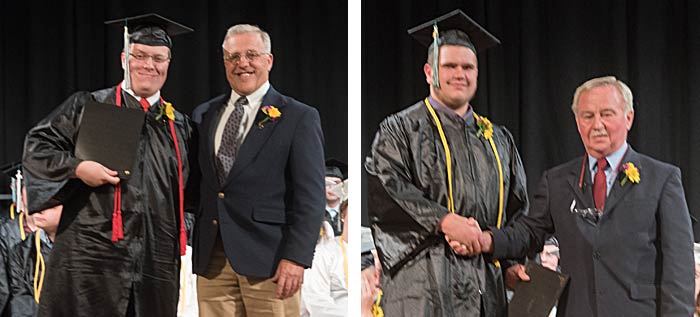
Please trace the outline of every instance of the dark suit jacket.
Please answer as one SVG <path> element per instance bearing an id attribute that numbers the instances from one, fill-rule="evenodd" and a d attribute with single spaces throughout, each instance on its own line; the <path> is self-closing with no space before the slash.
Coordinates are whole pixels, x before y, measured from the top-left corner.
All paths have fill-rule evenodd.
<path id="1" fill-rule="evenodd" d="M 590 174 L 586 166 L 580 188 L 583 158 L 579 158 L 554 168 L 544 173 L 529 214 L 501 232 L 494 231 L 494 258 L 518 257 L 540 250 L 547 236 L 554 233 L 560 244 L 560 263 L 562 272 L 572 277 L 558 303 L 558 316 L 691 316 L 693 309 L 694 274 L 693 241 L 689 214 L 678 168 L 635 152 L 630 147 L 622 162 L 632 162 L 639 170 L 641 181 L 635 184 L 628 181 L 621 186 L 625 173 L 620 171 L 607 197 L 603 213 L 599 221 L 576 212 L 594 206 Z"/>
<path id="2" fill-rule="evenodd" d="M 200 275 L 206 272 L 217 233 L 221 235 L 227 257 L 234 270 L 240 275 L 268 278 L 273 276 L 281 259 L 288 259 L 307 268 L 312 264 L 314 249 L 323 215 L 325 198 L 323 139 L 318 112 L 313 108 L 279 93 L 271 87 L 262 99 L 261 107 L 273 104 L 282 114 L 277 120 L 265 122 L 262 129 L 257 126 L 266 116 L 260 109 L 249 132 L 240 147 L 238 154 L 225 183 L 221 186 L 218 180 L 214 152 L 214 134 L 222 111 L 231 94 L 219 96 L 197 107 L 192 115 L 199 128 L 199 161 L 202 177 L 200 184 L 200 202 L 196 215 L 193 246 L 193 271 Z"/>

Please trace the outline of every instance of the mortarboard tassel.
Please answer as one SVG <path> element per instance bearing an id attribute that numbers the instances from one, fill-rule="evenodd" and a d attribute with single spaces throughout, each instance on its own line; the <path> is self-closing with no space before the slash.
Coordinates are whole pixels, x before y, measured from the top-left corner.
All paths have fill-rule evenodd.
<path id="1" fill-rule="evenodd" d="M 25 217 L 24 213 L 21 213 L 20 211 L 19 216 L 18 223 L 20 234 L 21 239 L 23 242 L 26 238 L 26 235 L 24 225 L 24 217 Z"/>
<path id="2" fill-rule="evenodd" d="M 124 44 L 125 65 L 124 68 L 124 89 L 128 89 L 127 90 L 131 89 L 130 78 L 130 72 L 129 61 L 130 57 L 129 38 L 128 28 L 125 21 L 123 38 Z"/>
<path id="3" fill-rule="evenodd" d="M 116 242 L 124 239 L 122 218 L 121 205 L 121 183 L 115 185 L 114 200 L 114 208 L 112 218 L 112 239 L 111 237 L 112 242 Z"/>
<path id="4" fill-rule="evenodd" d="M 440 88 L 439 78 L 438 73 L 438 66 L 439 44 L 438 46 L 439 38 L 439 34 L 436 20 L 433 25 L 433 30 L 432 34 L 433 40 L 433 61 L 432 65 L 433 73 L 433 86 L 438 89 Z"/>

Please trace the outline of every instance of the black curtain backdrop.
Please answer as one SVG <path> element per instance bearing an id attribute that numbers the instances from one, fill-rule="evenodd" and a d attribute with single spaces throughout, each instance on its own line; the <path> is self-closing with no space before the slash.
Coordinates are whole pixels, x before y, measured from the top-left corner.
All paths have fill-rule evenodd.
<path id="1" fill-rule="evenodd" d="M 636 150 L 681 168 L 687 201 L 692 214 L 700 219 L 700 108 L 700 22 L 700 2 L 691 0 L 655 1 L 513 1 L 505 0 L 447 1 L 362 1 L 362 156 L 367 155 L 379 123 L 384 117 L 418 101 L 429 93 L 422 70 L 427 49 L 420 46 L 407 35 L 406 29 L 458 8 L 468 14 L 502 41 L 502 45 L 479 55 L 479 89 L 472 103 L 477 112 L 506 127 L 513 133 L 527 172 L 529 193 L 533 192 L 544 170 L 584 154 L 570 106 L 576 86 L 591 78 L 606 75 L 614 75 L 628 84 L 633 91 L 635 102 L 635 119 L 628 141 Z M 695 239 L 700 238 L 696 224 Z"/>
<path id="2" fill-rule="evenodd" d="M 153 12 L 196 29 L 194 33 L 175 37 L 168 77 L 161 94 L 180 111 L 189 115 L 197 105 L 230 89 L 226 80 L 221 54 L 221 44 L 227 28 L 238 23 L 257 24 L 271 35 L 274 63 L 269 82 L 279 91 L 317 108 L 321 116 L 325 138 L 325 155 L 347 161 L 347 1 L 301 0 L 274 1 L 270 0 L 246 1 L 74 1 L 1 1 L 0 9 L 0 165 L 20 160 L 24 136 L 27 131 L 76 90 L 91 91 L 115 85 L 123 78 L 119 57 L 122 47 L 122 28 L 102 24 L 107 20 Z M 3 184 L 0 194 L 8 190 Z"/>

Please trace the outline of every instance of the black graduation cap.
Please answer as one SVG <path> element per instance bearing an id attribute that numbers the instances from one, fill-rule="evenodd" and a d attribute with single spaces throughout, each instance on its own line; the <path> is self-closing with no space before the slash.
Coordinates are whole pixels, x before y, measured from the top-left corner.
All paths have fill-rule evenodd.
<path id="1" fill-rule="evenodd" d="M 432 50 L 433 84 L 435 88 L 440 88 L 438 77 L 438 63 L 439 47 L 442 45 L 454 45 L 463 46 L 471 49 L 476 54 L 496 45 L 501 44 L 499 40 L 459 9 L 456 9 L 446 14 L 412 28 L 407 31 L 418 42 Z"/>
<path id="2" fill-rule="evenodd" d="M 131 89 L 129 64 L 130 52 L 129 43 L 136 43 L 151 46 L 165 46 L 172 49 L 171 36 L 192 32 L 193 29 L 154 13 L 105 21 L 105 24 L 112 25 L 123 25 L 124 29 L 123 42 L 124 47 L 123 50 L 126 67 L 124 67 L 124 89 Z"/>
<path id="3" fill-rule="evenodd" d="M 347 164 L 341 161 L 334 158 L 331 158 L 325 161 L 325 176 L 336 177 L 342 180 L 347 179 Z"/>
<path id="4" fill-rule="evenodd" d="M 0 166 L 0 172 L 1 172 L 6 175 L 12 177 L 14 177 L 17 170 L 21 169 L 22 166 L 21 161 L 14 161 L 16 162 L 11 162 L 4 165 Z"/>
<path id="5" fill-rule="evenodd" d="M 151 13 L 136 16 L 117 19 L 103 22 L 109 25 L 122 25 L 128 28 L 129 39 L 129 43 L 137 43 L 152 46 L 166 46 L 172 49 L 172 42 L 170 36 L 189 33 L 194 30 L 179 23 L 163 17 L 157 14 Z"/>
<path id="6" fill-rule="evenodd" d="M 433 41 L 433 26 L 437 25 L 439 37 L 448 30 L 458 30 L 463 32 L 467 35 L 467 39 L 472 45 L 472 49 L 476 48 L 475 52 L 482 52 L 491 47 L 500 44 L 500 40 L 493 35 L 459 9 L 457 9 L 432 20 L 421 24 L 408 30 L 408 33 L 418 42 L 427 47 L 431 45 Z"/>

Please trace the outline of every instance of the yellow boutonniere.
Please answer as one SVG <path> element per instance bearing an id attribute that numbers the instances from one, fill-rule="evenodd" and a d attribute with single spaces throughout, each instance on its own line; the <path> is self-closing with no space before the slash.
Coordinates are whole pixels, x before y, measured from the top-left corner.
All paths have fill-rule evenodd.
<path id="1" fill-rule="evenodd" d="M 640 175 L 639 171 L 633 163 L 629 162 L 624 164 L 623 165 L 624 177 L 621 182 L 621 186 L 624 186 L 628 179 L 631 183 L 639 183 L 641 179 L 640 180 Z"/>
<path id="2" fill-rule="evenodd" d="M 264 123 L 268 121 L 272 121 L 273 122 L 280 117 L 281 117 L 281 113 L 278 108 L 275 107 L 275 106 L 270 105 L 262 107 L 262 111 L 267 117 L 262 120 L 257 124 L 258 128 L 262 129 L 264 127 Z"/>
<path id="3" fill-rule="evenodd" d="M 174 112 L 174 108 L 171 103 L 163 101 L 164 105 L 160 109 L 160 113 L 156 116 L 156 120 L 160 120 L 164 114 L 169 120 L 174 120 L 175 118 Z"/>
<path id="4" fill-rule="evenodd" d="M 493 134 L 493 130 L 492 123 L 485 117 L 477 115 L 476 117 L 477 119 L 477 125 L 479 129 L 477 133 L 477 137 L 483 135 L 486 140 L 490 140 L 491 139 Z"/>

